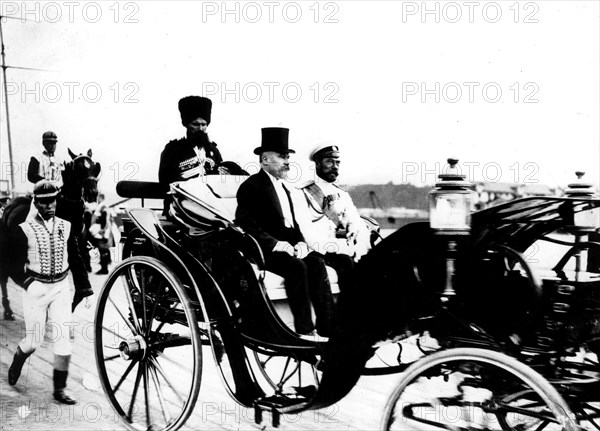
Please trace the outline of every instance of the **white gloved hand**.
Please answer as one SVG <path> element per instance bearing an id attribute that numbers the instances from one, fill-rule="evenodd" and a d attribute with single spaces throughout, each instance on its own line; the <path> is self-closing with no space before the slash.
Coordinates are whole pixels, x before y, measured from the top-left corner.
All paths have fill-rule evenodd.
<path id="1" fill-rule="evenodd" d="M 355 223 L 349 222 L 347 226 L 347 239 L 349 244 L 354 245 L 357 243 L 357 238 L 359 234 L 359 230 L 356 225 Z"/>

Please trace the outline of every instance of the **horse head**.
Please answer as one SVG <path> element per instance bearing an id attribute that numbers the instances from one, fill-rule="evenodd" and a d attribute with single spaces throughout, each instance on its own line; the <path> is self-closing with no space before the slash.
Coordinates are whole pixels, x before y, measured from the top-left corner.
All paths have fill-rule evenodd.
<path id="1" fill-rule="evenodd" d="M 79 190 L 80 194 L 86 202 L 96 202 L 98 194 L 97 184 L 101 169 L 100 163 L 92 161 L 92 149 L 88 150 L 87 154 L 82 154 L 76 155 L 68 148 L 68 152 L 72 160 L 65 163 L 65 169 L 63 172 L 63 189 L 67 187 L 72 187 Z"/>

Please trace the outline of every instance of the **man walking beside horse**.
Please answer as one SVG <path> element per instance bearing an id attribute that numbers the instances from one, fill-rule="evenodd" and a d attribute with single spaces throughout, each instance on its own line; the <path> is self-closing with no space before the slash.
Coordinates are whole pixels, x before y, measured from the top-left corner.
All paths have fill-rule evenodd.
<path id="1" fill-rule="evenodd" d="M 19 225 L 19 229 L 11 230 L 10 241 L 12 249 L 9 259 L 9 274 L 16 284 L 23 288 L 23 311 L 26 328 L 26 336 L 19 344 L 8 373 L 8 382 L 12 387 L 17 383 L 26 360 L 40 345 L 43 340 L 47 319 L 55 323 L 54 346 L 54 370 L 53 374 L 54 390 L 53 396 L 59 403 L 72 404 L 77 403 L 64 392 L 67 378 L 71 352 L 70 328 L 71 316 L 72 294 L 67 278 L 69 267 L 69 255 L 78 254 L 76 237 L 68 221 L 55 216 L 58 187 L 52 181 L 42 180 L 35 185 L 33 202 L 35 207 L 35 214 Z M 92 292 L 88 280 L 87 293 Z"/>
<path id="2" fill-rule="evenodd" d="M 62 181 L 57 182 L 53 176 L 50 180 L 60 191 L 57 198 L 56 214 L 60 217 L 69 221 L 77 244 L 83 228 L 83 220 L 84 202 L 95 202 L 98 196 L 97 183 L 101 168 L 100 164 L 92 160 L 92 154 L 91 149 L 85 154 L 76 155 L 69 150 L 69 154 L 72 160 L 63 164 L 60 172 Z M 19 228 L 19 224 L 28 218 L 28 214 L 34 216 L 36 211 L 29 197 L 16 197 L 7 205 L 0 221 L 0 283 L 5 320 L 13 320 L 13 314 L 9 304 L 6 285 L 9 275 L 6 267 L 8 259 L 13 252 L 7 248 L 9 243 L 7 237 L 12 230 Z M 73 308 L 87 296 L 93 293 L 87 288 L 90 286 L 87 271 L 79 253 L 70 253 L 69 264 L 75 287 L 75 296 L 73 300 Z"/>

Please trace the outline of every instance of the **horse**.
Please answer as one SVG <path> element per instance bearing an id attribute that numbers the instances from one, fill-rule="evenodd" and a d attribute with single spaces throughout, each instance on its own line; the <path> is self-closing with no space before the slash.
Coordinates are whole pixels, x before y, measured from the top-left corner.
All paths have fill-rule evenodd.
<path id="1" fill-rule="evenodd" d="M 84 201 L 89 203 L 96 202 L 98 194 L 97 184 L 101 169 L 100 164 L 92 160 L 92 149 L 88 150 L 87 154 L 76 155 L 68 148 L 68 153 L 72 160 L 65 162 L 62 174 L 63 184 L 57 199 L 56 216 L 65 219 L 71 223 L 72 232 L 76 233 L 77 240 L 81 241 L 84 227 L 83 218 L 85 206 Z M 5 320 L 14 320 L 14 315 L 9 302 L 7 290 L 9 245 L 8 240 L 9 233 L 25 220 L 30 210 L 32 199 L 31 195 L 13 198 L 6 207 L 0 221 L 0 286 L 2 294 L 2 302 Z M 71 268 L 72 271 L 79 271 L 79 275 L 88 277 L 86 268 Z M 75 298 L 80 300 L 84 298 Z"/>

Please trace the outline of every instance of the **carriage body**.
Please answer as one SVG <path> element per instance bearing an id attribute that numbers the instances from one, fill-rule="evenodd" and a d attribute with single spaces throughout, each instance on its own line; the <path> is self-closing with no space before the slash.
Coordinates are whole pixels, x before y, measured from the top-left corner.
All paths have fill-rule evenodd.
<path id="1" fill-rule="evenodd" d="M 472 235 L 458 238 L 458 246 L 452 254 L 453 270 L 448 272 L 447 238 L 436 237 L 426 223 L 407 225 L 379 243 L 357 266 L 356 288 L 340 295 L 336 329 L 327 343 L 301 339 L 277 312 L 269 293 L 261 250 L 255 240 L 234 224 L 231 200 L 243 178 L 201 181 L 192 189 L 175 185 L 169 221 L 146 209 L 131 210 L 124 237 L 123 260 L 111 274 L 102 292 L 96 316 L 97 360 L 105 391 L 126 424 L 136 429 L 143 422 L 148 428 L 177 429 L 188 418 L 199 392 L 203 343 L 210 346 L 228 392 L 242 405 L 255 408 L 257 422 L 264 410 L 272 413 L 275 426 L 280 413 L 325 407 L 347 395 L 362 374 L 388 374 L 403 371 L 412 363 L 398 355 L 396 364 L 370 365 L 377 347 L 425 333 L 436 340 L 436 349 L 481 348 L 510 355 L 549 381 L 561 381 L 556 406 L 565 398 L 593 401 L 594 386 L 587 387 L 580 382 L 598 382 L 598 363 L 574 363 L 572 359 L 583 351 L 598 354 L 600 270 L 596 267 L 581 268 L 580 253 L 600 247 L 574 228 L 574 216 L 581 212 L 598 210 L 600 199 L 526 198 L 474 213 Z M 522 256 L 539 241 L 553 241 L 567 246 L 565 258 L 543 275 Z M 177 395 L 175 414 L 153 413 L 149 407 L 144 418 L 137 417 L 131 408 L 141 381 L 146 398 L 153 396 L 162 407 L 161 385 Z M 185 382 L 169 382 L 169 372 L 159 365 L 170 349 L 188 361 Z M 121 184 L 122 197 L 162 197 L 157 185 L 126 191 L 130 184 Z M 123 320 L 124 332 L 107 337 L 106 328 L 114 318 Z M 580 262 L 575 270 L 568 269 L 565 262 L 572 257 Z M 454 291 L 451 297 L 443 295 L 450 279 Z M 116 314 L 107 310 L 118 303 L 124 308 Z M 134 380 L 128 393 L 122 381 Z M 551 407 L 544 414 L 558 416 Z M 418 347 L 426 358 L 431 351 Z M 512 370 L 510 360 L 499 360 Z M 562 239 L 551 237 L 557 231 Z"/>

